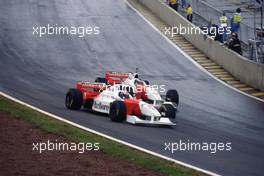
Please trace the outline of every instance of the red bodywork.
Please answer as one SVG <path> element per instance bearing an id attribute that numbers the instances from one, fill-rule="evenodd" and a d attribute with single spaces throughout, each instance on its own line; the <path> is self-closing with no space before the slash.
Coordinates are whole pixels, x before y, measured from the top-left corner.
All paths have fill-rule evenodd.
<path id="1" fill-rule="evenodd" d="M 77 81 L 76 88 L 79 90 L 83 93 L 83 99 L 84 101 L 93 99 L 100 95 L 100 93 L 106 89 L 107 87 L 107 85 L 100 83 L 79 82 L 78 83 Z M 141 111 L 139 106 L 140 100 L 132 98 L 130 99 L 125 99 L 124 102 L 126 106 L 127 110 L 127 115 L 133 115 L 138 116 L 138 117 L 142 115 Z"/>
<path id="2" fill-rule="evenodd" d="M 121 72 L 111 71 L 107 71 L 105 75 L 105 79 L 106 79 L 108 84 L 112 85 L 117 84 L 122 84 L 123 81 L 128 78 L 129 74 L 129 72 Z M 146 92 L 146 86 L 142 85 L 138 85 L 136 86 L 137 92 L 135 96 L 137 99 L 141 99 L 145 101 L 149 100 L 148 99 Z"/>
<path id="3" fill-rule="evenodd" d="M 111 71 L 107 71 L 105 75 L 105 77 L 107 81 L 108 84 L 112 85 L 117 84 L 121 84 L 124 80 L 128 78 L 129 74 L 130 73 L 124 72 L 119 72 Z"/>
<path id="4" fill-rule="evenodd" d="M 139 106 L 140 100 L 134 99 L 127 99 L 123 102 L 125 102 L 127 110 L 127 115 L 134 115 L 140 117 L 142 114 Z"/>
<path id="5" fill-rule="evenodd" d="M 104 84 L 98 83 L 79 82 L 77 82 L 76 87 L 79 90 L 83 93 L 83 100 L 89 100 L 93 99 L 98 96 L 101 92 L 107 88 L 108 87 Z"/>
<path id="6" fill-rule="evenodd" d="M 142 99 L 143 101 L 147 101 L 148 99 L 146 91 L 147 87 L 143 85 L 137 85 L 136 88 L 137 92 L 135 96 L 137 99 Z"/>

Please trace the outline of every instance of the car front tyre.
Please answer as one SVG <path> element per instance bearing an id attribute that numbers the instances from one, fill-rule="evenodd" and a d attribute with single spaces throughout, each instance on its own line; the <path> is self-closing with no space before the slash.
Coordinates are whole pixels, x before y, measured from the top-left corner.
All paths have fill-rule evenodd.
<path id="1" fill-rule="evenodd" d="M 122 101 L 115 101 L 111 104 L 110 109 L 110 111 L 109 116 L 112 121 L 117 122 L 122 122 L 126 120 L 127 112 L 125 103 Z"/>
<path id="2" fill-rule="evenodd" d="M 161 117 L 165 117 L 169 118 L 172 122 L 175 122 L 176 116 L 176 111 L 175 107 L 171 104 L 163 104 L 162 106 L 161 104 L 160 110 L 159 108 L 160 114 L 163 116 Z"/>

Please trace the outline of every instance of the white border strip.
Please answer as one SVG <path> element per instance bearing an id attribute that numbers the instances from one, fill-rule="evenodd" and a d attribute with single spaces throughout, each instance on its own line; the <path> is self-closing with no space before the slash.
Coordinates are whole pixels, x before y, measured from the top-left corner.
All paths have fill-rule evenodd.
<path id="1" fill-rule="evenodd" d="M 45 111 L 40 109 L 36 107 L 19 100 L 0 91 L 0 95 L 13 101 L 20 104 L 39 112 L 53 118 L 71 125 L 86 131 L 97 135 L 116 142 L 132 148 L 146 153 L 160 158 L 165 160 L 170 161 L 183 166 L 186 167 L 193 169 L 206 174 L 214 176 L 220 176 L 220 175 L 194 166 L 177 160 L 167 157 L 162 155 L 143 148 L 124 141 L 118 139 L 107 135 L 96 131 L 78 124 L 65 119 L 61 117 Z"/>
<path id="2" fill-rule="evenodd" d="M 186 53 L 173 42 L 169 39 L 147 19 L 136 9 L 126 0 L 124 0 L 129 7 L 133 10 L 145 21 L 157 32 L 168 42 L 174 47 L 189 60 L 200 69 L 214 79 L 219 82 L 235 91 L 252 98 L 259 101 L 264 102 L 264 100 L 260 98 L 254 96 L 246 93 L 238 89 L 217 78 L 212 74 L 209 72 L 199 64 L 195 61 Z"/>

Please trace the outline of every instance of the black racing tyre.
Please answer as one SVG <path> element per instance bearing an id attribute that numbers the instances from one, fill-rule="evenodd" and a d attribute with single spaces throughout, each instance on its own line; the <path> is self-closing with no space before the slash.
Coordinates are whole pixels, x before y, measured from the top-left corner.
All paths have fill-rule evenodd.
<path id="1" fill-rule="evenodd" d="M 69 89 L 66 95 L 65 102 L 66 109 L 67 108 L 73 110 L 78 110 L 82 107 L 83 101 L 83 93 L 77 89 Z"/>
<path id="2" fill-rule="evenodd" d="M 115 101 L 111 104 L 110 109 L 110 111 L 109 116 L 112 121 L 117 122 L 122 122 L 126 120 L 127 112 L 126 106 L 124 102 L 122 101 Z"/>
<path id="3" fill-rule="evenodd" d="M 177 90 L 171 89 L 173 90 L 168 90 L 166 94 L 166 99 L 170 101 L 171 102 L 175 103 L 177 106 L 179 103 L 179 96 Z"/>
<path id="4" fill-rule="evenodd" d="M 95 80 L 96 83 L 103 83 L 107 84 L 107 80 L 106 79 L 101 77 L 97 77 Z"/>
<path id="5" fill-rule="evenodd" d="M 149 81 L 148 80 L 144 80 L 144 82 L 147 84 L 145 85 L 150 85 Z"/>
<path id="6" fill-rule="evenodd" d="M 94 101 L 93 99 L 89 100 L 86 100 L 84 103 L 84 108 L 91 109 L 92 109 L 92 108 Z"/>
<path id="7" fill-rule="evenodd" d="M 169 104 L 162 104 L 159 110 L 161 114 L 163 117 L 167 117 L 171 119 L 175 119 L 176 114 L 176 110 L 173 105 Z"/>

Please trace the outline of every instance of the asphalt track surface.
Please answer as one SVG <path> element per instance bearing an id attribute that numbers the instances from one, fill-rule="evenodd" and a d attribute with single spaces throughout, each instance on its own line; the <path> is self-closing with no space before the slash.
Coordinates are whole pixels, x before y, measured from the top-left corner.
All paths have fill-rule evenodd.
<path id="1" fill-rule="evenodd" d="M 0 59 L 0 90 L 28 103 L 82 125 L 125 141 L 193 165 L 224 175 L 263 175 L 264 155 L 264 103 L 258 101 L 237 92 L 223 85 L 200 70 L 171 45 L 121 0 L 44 0 L 40 1 L 34 0 L 0 0 Z M 106 70 L 117 70 L 132 71 L 139 66 L 142 77 L 151 81 L 151 83 L 165 84 L 169 88 L 176 88 L 180 94 L 180 106 L 177 116 L 178 126 L 171 128 L 136 126 L 124 123 L 120 124 L 111 122 L 107 117 L 84 111 L 74 111 L 66 110 L 64 106 L 65 93 L 69 87 L 73 87 L 77 80 L 94 80 L 96 76 L 102 76 Z M 95 25 L 100 27 L 100 35 L 81 38 L 67 35 L 39 37 L 32 34 L 34 26 L 49 24 L 73 26 Z M 212 153 L 197 151 L 185 152 L 181 151 L 171 154 L 164 150 L 164 142 L 179 142 L 179 140 L 197 142 L 232 142 L 232 151 Z"/>

